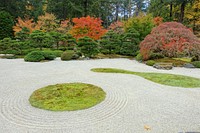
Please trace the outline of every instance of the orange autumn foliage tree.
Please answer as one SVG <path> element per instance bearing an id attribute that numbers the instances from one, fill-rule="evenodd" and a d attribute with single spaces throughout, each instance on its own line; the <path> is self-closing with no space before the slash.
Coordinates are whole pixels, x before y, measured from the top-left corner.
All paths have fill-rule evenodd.
<path id="1" fill-rule="evenodd" d="M 28 30 L 29 28 L 30 33 L 32 33 L 32 31 L 36 30 L 40 30 L 41 26 L 41 22 L 38 21 L 38 23 L 36 23 L 32 20 L 34 19 L 29 19 L 27 18 L 23 20 L 19 17 L 18 16 L 17 21 L 18 21 L 14 27 L 13 25 L 13 30 L 15 33 L 15 35 L 18 31 L 19 33 L 25 26 Z"/>
<path id="2" fill-rule="evenodd" d="M 111 23 L 111 24 L 108 28 L 108 29 L 113 31 L 118 34 L 120 34 L 124 33 L 124 27 L 123 29 L 124 23 L 123 22 L 118 21 Z"/>
<path id="3" fill-rule="evenodd" d="M 163 23 L 163 18 L 158 16 L 159 17 L 155 17 L 153 20 L 155 25 L 158 26 L 162 23 Z"/>
<path id="4" fill-rule="evenodd" d="M 66 20 L 61 21 L 59 26 L 60 27 L 56 28 L 56 31 L 64 34 L 68 33 L 68 32 L 72 27 L 70 20 L 66 19 Z"/>
<path id="5" fill-rule="evenodd" d="M 108 30 L 104 29 L 101 23 L 102 23 L 102 20 L 101 19 L 88 16 L 87 17 L 75 18 L 73 18 L 72 23 L 73 21 L 74 25 L 72 29 L 71 28 L 70 32 L 76 39 L 80 39 L 79 38 L 87 36 L 95 40 L 97 40 L 101 38 L 107 31 Z"/>
<path id="6" fill-rule="evenodd" d="M 41 23 L 41 30 L 45 31 L 46 32 L 54 31 L 58 26 L 58 21 L 57 23 L 56 16 L 54 14 L 46 13 L 45 14 L 38 17 L 38 22 Z"/>

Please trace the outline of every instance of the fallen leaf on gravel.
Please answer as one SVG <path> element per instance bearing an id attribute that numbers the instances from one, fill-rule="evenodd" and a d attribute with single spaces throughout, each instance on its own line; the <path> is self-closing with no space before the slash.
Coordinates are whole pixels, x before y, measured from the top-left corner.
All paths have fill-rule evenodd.
<path id="1" fill-rule="evenodd" d="M 145 125 L 144 128 L 146 130 L 151 130 L 151 127 L 147 125 Z"/>

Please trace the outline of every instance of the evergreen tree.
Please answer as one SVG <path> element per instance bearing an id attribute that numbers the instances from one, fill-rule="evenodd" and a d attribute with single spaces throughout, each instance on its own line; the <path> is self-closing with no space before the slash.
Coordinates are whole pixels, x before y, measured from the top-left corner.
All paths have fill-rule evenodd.
<path id="1" fill-rule="evenodd" d="M 119 53 L 121 45 L 120 36 L 120 34 L 118 34 L 115 32 L 111 30 L 107 32 L 105 36 L 104 35 L 100 41 L 100 49 L 102 53 L 107 54 L 114 54 Z"/>
<path id="2" fill-rule="evenodd" d="M 98 55 L 99 50 L 98 49 L 98 45 L 92 38 L 86 37 L 82 37 L 84 38 L 80 38 L 78 41 L 78 45 L 77 43 L 78 47 L 79 48 L 80 48 L 81 53 L 83 53 L 85 57 L 94 57 L 97 53 Z"/>
<path id="3" fill-rule="evenodd" d="M 131 55 L 135 56 L 136 55 L 138 50 L 139 50 L 139 44 L 141 40 L 139 39 L 140 35 L 133 27 L 132 29 L 130 29 L 123 35 L 122 40 L 122 44 L 120 52 L 120 54 L 127 55 Z"/>
<path id="4" fill-rule="evenodd" d="M 4 38 L 13 37 L 13 31 L 12 27 L 14 26 L 14 22 L 12 17 L 8 12 L 4 11 L 0 11 L 0 40 Z"/>
<path id="5" fill-rule="evenodd" d="M 53 38 L 47 33 L 37 30 L 35 31 L 33 31 L 30 35 L 30 41 L 32 46 L 36 48 L 40 48 L 41 51 L 44 47 L 48 48 L 52 47 L 53 43 Z"/>

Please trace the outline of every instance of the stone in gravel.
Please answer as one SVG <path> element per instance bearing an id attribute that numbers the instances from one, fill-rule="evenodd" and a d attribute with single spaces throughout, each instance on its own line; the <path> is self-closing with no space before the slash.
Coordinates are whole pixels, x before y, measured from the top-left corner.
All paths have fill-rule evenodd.
<path id="1" fill-rule="evenodd" d="M 188 68 L 195 68 L 195 66 L 189 63 L 187 63 L 183 65 L 183 67 Z"/>
<path id="2" fill-rule="evenodd" d="M 171 70 L 173 68 L 173 64 L 171 63 L 156 63 L 152 66 L 157 69 Z"/>

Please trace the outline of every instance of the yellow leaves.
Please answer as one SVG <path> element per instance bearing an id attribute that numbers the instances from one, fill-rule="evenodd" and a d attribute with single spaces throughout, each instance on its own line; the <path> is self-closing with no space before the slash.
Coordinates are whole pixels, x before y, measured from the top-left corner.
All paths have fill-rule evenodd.
<path id="1" fill-rule="evenodd" d="M 193 4 L 191 6 L 191 4 L 186 7 L 185 16 L 186 18 L 190 20 L 193 25 L 194 21 L 198 26 L 200 23 L 200 16 L 199 18 L 200 14 L 200 0 L 195 0 Z"/>
<path id="2" fill-rule="evenodd" d="M 32 21 L 34 20 L 32 19 L 25 18 L 23 21 L 20 17 L 17 18 L 18 24 L 17 22 L 15 26 L 13 26 L 13 30 L 15 33 L 15 35 L 18 31 L 19 32 L 25 27 L 29 29 L 30 33 L 32 33 L 32 31 L 37 30 L 39 30 L 41 27 L 40 23 L 36 23 Z"/>
<path id="3" fill-rule="evenodd" d="M 149 130 L 151 130 L 151 127 L 147 125 L 144 125 L 144 129 L 148 131 Z"/>
<path id="4" fill-rule="evenodd" d="M 27 18 L 23 19 L 19 17 L 18 19 L 17 17 L 17 21 L 18 21 L 14 27 L 13 25 L 13 29 L 16 35 L 17 32 L 19 32 L 25 27 L 29 29 L 31 34 L 33 32 L 31 31 L 38 30 L 42 30 L 44 32 L 57 31 L 61 33 L 67 33 L 72 26 L 71 25 L 70 20 L 66 20 L 68 19 L 61 21 L 60 25 L 59 23 L 56 19 L 55 15 L 53 14 L 46 13 L 43 15 L 38 17 L 38 21 L 36 22 L 32 21 L 34 20 L 32 19 Z"/>
<path id="5" fill-rule="evenodd" d="M 61 33 L 67 33 L 72 27 L 71 22 L 70 24 L 70 20 L 66 19 L 66 20 L 61 21 L 60 25 L 57 29 L 56 27 L 56 31 L 60 32 Z"/>
<path id="6" fill-rule="evenodd" d="M 43 21 L 45 21 L 50 20 L 48 21 L 56 20 L 56 18 L 54 14 L 46 13 L 45 14 L 45 15 L 40 16 L 39 15 L 38 20 Z"/>
<path id="7" fill-rule="evenodd" d="M 46 31 L 50 31 L 54 30 L 57 26 L 56 18 L 54 14 L 46 13 L 44 14 L 46 15 L 39 16 L 38 19 L 38 23 L 40 23 L 41 27 L 42 30 Z"/>

